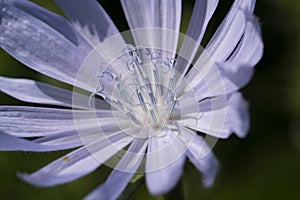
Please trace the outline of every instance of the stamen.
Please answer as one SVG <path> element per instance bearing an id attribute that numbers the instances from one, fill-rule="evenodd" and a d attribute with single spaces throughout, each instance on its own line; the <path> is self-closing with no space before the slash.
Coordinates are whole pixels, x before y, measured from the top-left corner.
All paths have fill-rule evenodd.
<path id="1" fill-rule="evenodd" d="M 156 90 L 159 91 L 160 95 L 162 96 L 163 95 L 163 91 L 162 87 L 160 83 L 160 79 L 158 71 L 156 69 L 151 71 L 153 71 L 154 78 L 155 80 Z"/>
<path id="2" fill-rule="evenodd" d="M 131 111 L 129 111 L 126 113 L 128 117 L 138 125 L 140 126 L 142 124 L 135 116 Z"/>
<path id="3" fill-rule="evenodd" d="M 127 49 L 125 47 L 125 51 L 127 50 L 126 54 L 127 52 L 128 54 L 132 59 L 132 61 L 134 61 L 139 65 L 143 64 L 142 60 L 140 59 L 137 52 L 137 48 L 136 48 L 132 45 L 127 45 Z"/>
<path id="4" fill-rule="evenodd" d="M 170 77 L 169 86 L 170 91 L 173 91 L 175 87 L 175 79 L 174 74 L 171 79 Z"/>
<path id="5" fill-rule="evenodd" d="M 147 89 L 151 91 L 153 94 L 153 90 L 150 82 L 149 77 L 145 76 L 147 77 L 143 77 L 145 85 L 146 85 Z"/>
<path id="6" fill-rule="evenodd" d="M 124 98 L 125 102 L 131 105 L 134 105 L 135 103 L 134 99 L 133 99 L 123 87 L 121 87 L 121 86 L 118 82 L 117 87 L 118 91 L 123 98 Z"/>
<path id="7" fill-rule="evenodd" d="M 172 96 L 173 100 L 172 99 L 171 103 L 169 107 L 168 114 L 169 118 L 172 114 L 176 105 L 178 102 L 177 98 L 175 94 L 170 95 Z"/>
<path id="8" fill-rule="evenodd" d="M 139 101 L 145 113 L 149 112 L 148 111 L 147 107 L 144 100 L 143 95 L 142 96 L 141 91 L 140 93 L 138 89 L 137 92 L 137 93 Z"/>
<path id="9" fill-rule="evenodd" d="M 176 85 L 175 80 L 174 74 L 171 79 L 170 77 L 168 88 L 167 101 L 170 102 L 171 96 L 173 93 L 174 88 L 175 90 L 175 83 Z"/>
<path id="10" fill-rule="evenodd" d="M 157 118 L 155 113 L 153 109 L 150 109 L 150 115 L 152 123 L 154 123 L 156 126 L 158 123 Z"/>
<path id="11" fill-rule="evenodd" d="M 152 104 L 154 105 L 158 104 L 156 102 L 156 99 L 153 93 L 151 92 L 152 93 L 148 93 Z"/>
<path id="12" fill-rule="evenodd" d="M 135 67 L 133 72 L 135 84 L 138 86 L 136 87 L 143 87 L 143 84 L 141 78 L 142 80 L 143 76 L 141 69 L 137 66 L 138 67 Z"/>

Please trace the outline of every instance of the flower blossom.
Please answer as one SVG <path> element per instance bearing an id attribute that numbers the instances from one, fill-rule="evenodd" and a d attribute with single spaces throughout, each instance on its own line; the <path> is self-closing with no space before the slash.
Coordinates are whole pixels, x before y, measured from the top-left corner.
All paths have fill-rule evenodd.
<path id="1" fill-rule="evenodd" d="M 43 152 L 77 148 L 32 174 L 20 173 L 19 177 L 25 181 L 36 186 L 45 187 L 68 183 L 92 172 L 105 163 L 114 168 L 110 175 L 104 183 L 87 195 L 85 199 L 116 199 L 123 191 L 136 173 L 144 173 L 147 187 L 151 194 L 156 195 L 168 193 L 179 182 L 186 159 L 190 160 L 202 174 L 204 187 L 212 186 L 218 170 L 218 162 L 211 150 L 218 138 L 225 139 L 234 133 L 239 137 L 245 137 L 249 128 L 248 104 L 238 91 L 252 79 L 254 67 L 262 57 L 263 47 L 259 23 L 253 15 L 256 0 L 235 0 L 220 26 L 204 48 L 200 45 L 211 18 L 218 4 L 218 0 L 196 0 L 187 31 L 184 35 L 179 33 L 182 7 L 180 0 L 120 0 L 131 31 L 120 33 L 106 12 L 96 0 L 54 0 L 64 13 L 67 19 L 26 0 L 0 0 L 0 47 L 23 64 L 30 68 L 74 87 L 72 91 L 32 80 L 15 78 L 0 77 L 0 91 L 21 101 L 39 104 L 44 106 L 0 106 L 0 151 L 32 151 Z M 205 139 L 209 136 L 215 138 L 215 142 L 208 144 Z"/>

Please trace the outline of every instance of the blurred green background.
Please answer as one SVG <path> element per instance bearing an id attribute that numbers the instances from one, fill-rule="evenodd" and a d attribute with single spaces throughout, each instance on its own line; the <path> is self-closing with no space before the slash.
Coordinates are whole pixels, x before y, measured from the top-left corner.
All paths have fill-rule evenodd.
<path id="1" fill-rule="evenodd" d="M 183 185 L 186 199 L 236 200 L 271 199 L 275 200 L 290 199 L 300 199 L 300 194 L 298 190 L 300 185 L 300 72 L 300 0 L 257 0 L 255 13 L 260 18 L 265 46 L 265 51 L 263 59 L 256 67 L 256 73 L 251 83 L 241 90 L 250 103 L 251 121 L 251 129 L 248 136 L 243 140 L 233 136 L 226 140 L 220 140 L 215 147 L 214 151 L 219 160 L 221 167 L 214 186 L 210 189 L 202 189 L 201 176 L 195 168 L 188 162 L 186 163 L 183 178 Z M 105 180 L 111 170 L 107 167 L 103 166 L 93 173 L 76 181 L 63 185 L 50 188 L 37 188 L 24 183 L 16 177 L 16 172 L 33 172 L 53 160 L 65 154 L 66 151 L 46 153 L 0 152 L 0 199 L 80 199 Z M 23 66 L 0 49 L 0 76 L 31 78 L 61 86 L 65 85 L 41 75 Z M 121 31 L 128 29 L 119 1 L 104 1 L 101 2 Z M 221 21 L 233 0 L 221 0 L 216 14 L 209 27 L 207 38 L 211 35 Z M 193 6 L 193 0 L 183 0 L 183 7 L 182 32 L 186 29 Z M 163 197 L 150 197 L 143 183 L 131 199 L 160 199 Z M 24 104 L 5 95 L 0 93 L 0 105 L 19 105 Z M 55 12 L 61 13 L 52 1 L 37 1 L 41 5 Z"/>

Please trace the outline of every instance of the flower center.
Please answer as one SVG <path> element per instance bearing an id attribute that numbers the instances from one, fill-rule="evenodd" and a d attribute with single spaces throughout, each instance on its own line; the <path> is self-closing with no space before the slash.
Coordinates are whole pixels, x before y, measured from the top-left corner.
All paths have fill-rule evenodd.
<path id="1" fill-rule="evenodd" d="M 133 47 L 129 45 L 127 55 L 127 63 L 128 72 L 119 78 L 115 78 L 109 71 L 102 71 L 101 78 L 105 75 L 111 77 L 116 83 L 111 95 L 104 95 L 102 91 L 98 92 L 108 103 L 118 110 L 126 114 L 131 120 L 135 124 L 141 127 L 150 127 L 156 130 L 162 129 L 165 125 L 169 124 L 169 120 L 178 103 L 176 93 L 176 74 L 173 68 L 173 66 L 175 59 L 166 58 L 166 59 L 159 58 L 161 51 L 157 51 L 155 52 L 148 49 L 138 51 Z M 149 62 L 142 60 L 139 55 L 142 52 L 150 56 Z"/>
<path id="2" fill-rule="evenodd" d="M 137 63 L 132 63 L 132 67 L 130 72 L 122 77 L 119 81 L 116 89 L 113 95 L 117 100 L 115 107 L 125 113 L 136 124 L 143 127 L 151 126 L 156 129 L 162 128 L 171 115 L 177 103 L 176 96 L 173 90 L 175 89 L 175 77 L 170 77 L 175 75 L 170 71 L 172 70 L 167 71 L 164 66 L 152 63 L 147 64 Z"/>

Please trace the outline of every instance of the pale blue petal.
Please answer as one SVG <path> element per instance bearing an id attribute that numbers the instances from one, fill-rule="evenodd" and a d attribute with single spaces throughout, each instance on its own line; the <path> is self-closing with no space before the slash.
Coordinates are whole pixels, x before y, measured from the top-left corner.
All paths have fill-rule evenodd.
<path id="1" fill-rule="evenodd" d="M 223 108 L 210 111 L 206 112 L 193 113 L 183 115 L 182 119 L 178 120 L 178 123 L 189 128 L 205 133 L 218 138 L 228 138 L 233 132 L 240 137 L 245 137 L 249 130 L 250 123 L 248 107 L 248 103 L 245 101 L 240 93 L 233 93 L 229 98 L 227 102 L 227 106 Z"/>
<path id="2" fill-rule="evenodd" d="M 142 45 L 144 47 L 160 49 L 167 50 L 172 56 L 175 52 L 177 47 L 181 17 L 181 1 L 157 0 L 121 0 L 122 6 L 129 25 L 131 29 L 139 29 L 137 30 L 132 30 L 135 43 L 138 46 Z M 146 29 L 140 29 L 142 28 L 148 28 Z"/>
<path id="3" fill-rule="evenodd" d="M 105 123 L 98 124 L 96 125 L 92 125 L 88 126 L 83 129 L 80 127 L 76 127 L 76 129 L 45 136 L 34 140 L 34 142 L 45 145 L 50 146 L 58 146 L 62 149 L 65 149 L 72 148 L 92 143 L 97 140 L 109 137 L 121 131 L 121 129 L 117 126 L 121 124 L 121 122 L 115 123 L 113 119 L 111 119 L 111 120 Z M 128 128 L 128 122 L 125 121 L 127 125 Z"/>
<path id="4" fill-rule="evenodd" d="M 208 24 L 218 4 L 218 0 L 197 0 L 195 3 L 190 21 L 186 35 L 187 35 L 192 38 L 199 43 L 201 43 L 203 37 L 206 30 Z"/>
<path id="5" fill-rule="evenodd" d="M 147 153 L 146 164 L 146 181 L 147 187 L 149 191 L 152 195 L 158 195 L 163 194 L 169 192 L 172 188 L 176 186 L 182 174 L 183 167 L 185 160 L 185 156 L 184 154 L 186 150 L 183 144 L 175 132 L 167 132 L 165 137 L 158 137 L 154 136 L 149 139 L 149 144 Z"/>
<path id="6" fill-rule="evenodd" d="M 260 27 L 258 21 L 249 13 L 245 12 L 248 17 L 246 24 L 245 32 L 238 46 L 229 59 L 224 63 L 220 63 L 219 65 L 222 72 L 237 88 L 241 88 L 247 84 L 248 84 L 252 77 L 254 73 L 254 69 L 253 68 L 259 61 L 262 58 L 264 45 L 263 44 Z M 231 91 L 234 91 L 234 88 L 232 88 Z"/>
<path id="7" fill-rule="evenodd" d="M 150 27 L 155 27 L 162 28 L 171 29 L 175 31 L 179 31 L 180 22 L 181 18 L 181 1 L 155 0 L 146 0 L 142 1 L 138 0 L 121 0 L 122 6 L 126 16 L 129 25 L 131 29 Z"/>
<path id="8" fill-rule="evenodd" d="M 0 130 L 4 131 L 12 135 L 15 135 L 19 137 L 38 137 L 42 136 L 51 135 L 64 131 L 77 130 L 82 130 L 89 128 L 98 127 L 102 125 L 115 124 L 112 111 L 109 110 L 97 111 L 96 114 L 99 115 L 100 119 L 95 118 L 95 111 L 85 111 L 61 109 L 45 108 L 36 107 L 8 106 L 0 106 Z M 78 116 L 75 121 L 74 115 Z"/>
<path id="9" fill-rule="evenodd" d="M 254 70 L 250 68 L 242 69 L 242 68 L 235 72 L 236 73 L 225 72 L 224 68 L 227 67 L 229 68 L 233 66 L 232 65 L 228 63 L 223 63 L 218 65 L 219 69 L 220 69 L 218 73 L 210 73 L 208 74 L 202 79 L 189 91 L 185 94 L 184 93 L 186 99 L 188 96 L 189 92 L 196 96 L 196 99 L 199 100 L 203 99 L 207 97 L 211 97 L 228 94 L 232 93 L 237 91 L 247 83 L 249 82 L 252 77 Z"/>
<path id="10" fill-rule="evenodd" d="M 2 77 L 0 75 L 0 91 L 5 93 L 19 100 L 32 103 L 55 105 L 67 107 L 70 107 L 89 109 L 89 97 L 78 93 L 73 92 L 53 86 L 43 83 L 31 80 L 25 79 L 17 79 Z M 105 101 L 96 99 L 96 105 L 95 105 L 97 109 L 109 109 L 110 107 Z M 76 102 L 72 100 L 73 94 L 76 98 Z"/>
<path id="11" fill-rule="evenodd" d="M 95 199 L 102 200 L 110 200 L 117 199 L 136 172 L 145 154 L 145 152 L 148 143 L 146 139 L 135 138 L 131 145 L 125 154 L 105 182 L 105 183 L 97 188 L 84 199 L 91 200 Z"/>
<path id="12" fill-rule="evenodd" d="M 102 7 L 96 0 L 55 0 L 56 4 L 62 9 L 65 14 L 70 20 L 73 26 L 88 42 L 95 50 L 91 53 L 96 53 L 95 58 L 91 58 L 91 54 L 90 53 L 86 64 L 91 66 L 84 69 L 80 72 L 90 71 L 93 72 L 89 75 L 94 75 L 94 71 L 96 73 L 101 69 L 94 69 L 98 66 L 100 67 L 100 63 L 105 63 L 106 61 L 110 61 L 114 60 L 114 63 L 107 69 L 116 75 L 123 74 L 127 72 L 127 67 L 123 64 L 128 61 L 120 59 L 122 58 L 116 60 L 116 56 L 118 56 L 127 45 L 123 39 L 123 37 L 118 30 L 109 16 Z M 105 88 L 111 87 L 111 81 L 105 81 Z M 82 76 L 82 81 L 85 82 L 86 78 Z M 90 62 L 94 59 L 94 63 Z"/>
<path id="13" fill-rule="evenodd" d="M 252 78 L 254 74 L 254 68 L 252 68 L 246 65 L 235 64 L 230 62 L 224 62 L 226 63 L 219 64 L 220 70 L 224 76 L 225 77 L 227 77 L 224 80 L 224 87 L 226 87 L 226 93 L 231 93 L 237 91 L 244 86 L 249 83 Z M 248 47 L 251 48 L 253 47 Z"/>
<path id="14" fill-rule="evenodd" d="M 239 65 L 238 63 L 228 62 L 215 64 L 213 61 L 208 58 L 202 58 L 208 56 L 201 56 L 185 77 L 185 81 L 188 83 L 183 90 L 179 96 L 179 101 L 187 103 L 185 102 L 199 101 L 205 98 L 209 97 L 213 97 L 221 95 L 229 94 L 237 91 L 247 83 L 249 82 L 253 75 L 254 69 L 243 65 Z M 180 85 L 177 86 L 180 87 Z"/>
<path id="15" fill-rule="evenodd" d="M 69 182 L 79 178 L 90 173 L 100 166 L 103 163 L 131 142 L 132 138 L 121 132 L 112 137 L 96 141 L 93 143 L 76 150 L 57 160 L 44 167 L 36 172 L 32 174 L 19 174 L 20 178 L 32 184 L 37 186 L 46 187 Z"/>
<path id="16" fill-rule="evenodd" d="M 210 41 L 206 48 L 213 58 L 217 63 L 225 61 L 236 47 L 242 36 L 244 34 L 246 22 L 245 10 L 253 11 L 253 8 L 255 4 L 255 0 L 235 0 L 230 10 L 225 18 Z"/>
<path id="17" fill-rule="evenodd" d="M 185 58 L 183 59 L 177 58 L 177 60 L 175 66 L 174 66 L 177 71 L 181 74 L 185 74 L 195 55 L 200 45 L 206 30 L 208 24 L 218 4 L 218 0 L 196 0 L 195 3 L 186 35 L 191 38 L 184 38 L 181 48 L 178 54 Z"/>
<path id="18" fill-rule="evenodd" d="M 229 97 L 230 99 L 230 95 L 221 95 L 219 96 L 208 98 L 203 99 L 198 102 L 199 101 L 192 100 L 188 103 L 184 104 L 183 102 L 181 105 L 181 99 L 179 99 L 180 108 L 179 106 L 178 109 L 174 109 L 173 113 L 172 114 L 173 118 L 176 119 L 180 118 L 180 116 L 184 116 L 186 114 L 197 113 L 208 112 L 213 110 L 220 109 L 224 108 L 227 104 L 227 101 Z"/>
<path id="19" fill-rule="evenodd" d="M 81 35 L 77 33 L 77 32 L 66 19 L 59 15 L 39 6 L 36 4 L 30 1 L 26 0 L 4 0 L 4 3 L 11 5 L 36 18 L 45 23 L 60 33 L 69 40 L 84 51 L 88 52 L 91 50 L 91 46 L 89 46 L 87 42 L 83 39 Z"/>
<path id="20" fill-rule="evenodd" d="M 94 47 L 106 39 L 114 35 L 120 33 L 108 15 L 105 11 L 96 0 L 54 0 L 61 8 L 72 23 L 78 32 Z"/>
<path id="21" fill-rule="evenodd" d="M 72 131 L 68 131 L 62 132 L 52 135 L 42 137 L 35 140 L 33 141 L 36 143 L 49 146 L 55 146 L 60 148 L 60 150 L 73 148 L 81 146 L 85 145 L 84 144 L 84 142 L 82 140 L 80 135 L 79 135 L 77 130 L 70 130 Z"/>
<path id="22" fill-rule="evenodd" d="M 209 187 L 213 185 L 216 176 L 218 171 L 219 165 L 217 160 L 213 153 L 211 148 L 207 145 L 206 141 L 200 136 L 195 133 L 195 132 L 191 130 L 186 128 L 182 128 L 181 130 L 183 135 L 189 142 L 187 146 L 186 156 L 187 154 L 187 156 L 190 160 L 197 168 L 203 175 L 203 183 L 205 187 Z"/>
<path id="23" fill-rule="evenodd" d="M 189 102 L 194 100 L 199 101 L 205 98 L 228 94 L 237 91 L 240 87 L 227 77 L 223 70 L 219 70 L 223 67 L 221 64 L 217 66 L 211 60 L 206 62 L 206 58 L 202 63 L 201 58 L 200 58 L 191 69 L 185 78 L 185 80 L 188 84 L 185 87 L 184 92 L 181 93 L 179 98 L 182 98 L 181 102 Z"/>
<path id="24" fill-rule="evenodd" d="M 0 15 L 1 19 L 0 28 L 0 46 L 7 52 L 22 63 L 35 70 L 46 75 L 69 84 L 75 84 L 75 79 L 79 68 L 86 55 L 86 53 L 69 40 L 63 35 L 52 27 L 37 18 L 18 8 L 4 3 L 0 3 Z M 88 88 L 85 82 L 77 82 L 76 85 L 83 88 Z"/>
<path id="25" fill-rule="evenodd" d="M 181 126 L 187 127 L 210 135 L 214 137 L 225 139 L 229 137 L 232 133 L 233 131 L 231 127 L 230 120 L 229 118 L 234 116 L 225 113 L 230 108 L 226 107 L 227 108 L 210 111 L 208 112 L 187 114 L 183 116 L 182 117 L 178 122 Z"/>
<path id="26" fill-rule="evenodd" d="M 246 11 L 247 19 L 246 25 L 245 32 L 241 41 L 237 48 L 231 56 L 226 62 L 228 62 L 235 66 L 232 66 L 234 67 L 229 69 L 232 71 L 236 71 L 241 67 L 252 67 L 256 65 L 261 58 L 262 58 L 264 45 L 263 44 L 260 26 L 259 23 L 256 18 Z"/>
<path id="27" fill-rule="evenodd" d="M 228 103 L 230 107 L 228 115 L 233 117 L 229 117 L 228 116 L 232 130 L 238 137 L 244 138 L 247 134 L 249 130 L 250 126 L 249 103 L 242 97 L 241 93 L 234 93 L 230 99 Z"/>
<path id="28" fill-rule="evenodd" d="M 40 152 L 44 152 L 61 150 L 62 149 L 61 146 L 57 145 L 58 146 L 52 146 L 39 144 L 33 141 L 29 141 L 25 139 L 18 138 L 14 136 L 7 134 L 1 131 L 0 132 L 0 151 L 23 151 Z"/>

